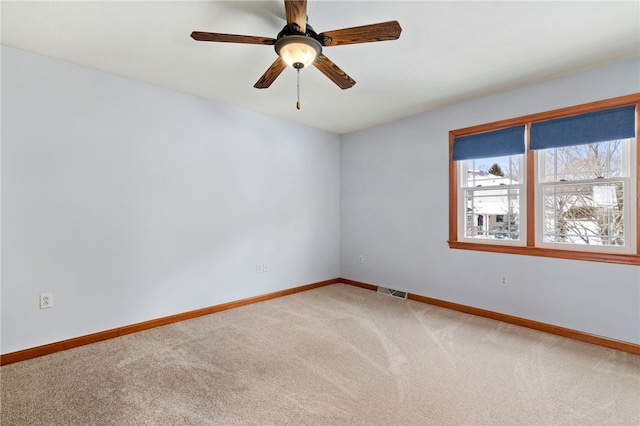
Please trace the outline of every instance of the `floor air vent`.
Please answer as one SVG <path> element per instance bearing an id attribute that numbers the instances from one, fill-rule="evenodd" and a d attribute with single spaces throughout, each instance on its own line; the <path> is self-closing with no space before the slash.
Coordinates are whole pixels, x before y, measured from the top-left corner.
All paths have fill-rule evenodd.
<path id="1" fill-rule="evenodd" d="M 382 287 L 379 286 L 377 289 L 377 293 L 386 295 L 402 299 L 407 299 L 408 294 L 407 292 L 393 289 Z"/>

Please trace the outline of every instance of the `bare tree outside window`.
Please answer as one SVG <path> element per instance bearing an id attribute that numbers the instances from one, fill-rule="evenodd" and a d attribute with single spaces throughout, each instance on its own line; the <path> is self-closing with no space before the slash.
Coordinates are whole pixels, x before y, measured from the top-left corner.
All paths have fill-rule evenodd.
<path id="1" fill-rule="evenodd" d="M 623 141 L 617 140 L 605 142 L 549 149 L 544 151 L 544 181 L 543 185 L 544 213 L 544 229 L 545 241 L 562 243 L 619 246 L 624 244 L 624 170 L 622 160 Z"/>

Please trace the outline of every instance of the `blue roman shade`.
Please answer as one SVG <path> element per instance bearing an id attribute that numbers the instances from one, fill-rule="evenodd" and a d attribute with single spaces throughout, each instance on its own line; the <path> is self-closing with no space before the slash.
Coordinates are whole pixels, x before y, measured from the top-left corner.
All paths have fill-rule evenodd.
<path id="1" fill-rule="evenodd" d="M 530 140 L 530 149 L 535 150 L 580 145 L 613 140 L 630 138 L 635 136 L 635 106 L 631 105 L 593 112 L 557 119 L 533 123 L 531 127 Z"/>
<path id="2" fill-rule="evenodd" d="M 525 153 L 525 125 L 520 125 L 490 132 L 461 136 L 455 138 L 453 148 L 453 160 L 456 161 L 472 159 L 497 157 L 521 154 Z"/>

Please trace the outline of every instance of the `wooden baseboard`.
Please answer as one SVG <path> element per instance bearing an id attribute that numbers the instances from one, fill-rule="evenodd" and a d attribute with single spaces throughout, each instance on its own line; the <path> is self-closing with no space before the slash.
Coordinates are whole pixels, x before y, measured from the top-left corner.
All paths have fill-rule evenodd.
<path id="1" fill-rule="evenodd" d="M 38 357 L 69 349 L 153 328 L 203 316 L 304 291 L 332 284 L 342 283 L 374 291 L 378 286 L 343 278 L 336 278 L 320 282 L 305 285 L 258 296 L 209 307 L 117 328 L 99 332 L 62 341 L 0 355 L 0 365 L 5 365 Z M 549 324 L 482 309 L 419 295 L 409 293 L 408 298 L 412 300 L 461 312 L 488 318 L 548 333 L 592 344 L 622 351 L 640 356 L 640 345 L 615 340 Z"/>
<path id="2" fill-rule="evenodd" d="M 161 326 L 203 316 L 230 309 L 264 301 L 324 286 L 341 282 L 339 278 L 328 280 L 305 285 L 258 296 L 209 307 L 178 314 L 130 325 L 78 337 L 62 341 L 0 355 L 0 365 L 5 365 L 38 357 L 121 336 Z"/>
<path id="3" fill-rule="evenodd" d="M 348 284 L 350 285 L 359 287 L 370 290 L 377 291 L 377 286 L 347 279 L 341 278 L 340 281 L 341 283 Z"/>
<path id="4" fill-rule="evenodd" d="M 469 306 L 428 297 L 409 293 L 408 298 L 412 300 L 457 311 L 500 321 L 548 333 L 572 339 L 637 355 L 640 355 L 640 345 L 622 341 L 615 340 L 545 323 L 540 322 Z M 339 282 L 375 291 L 378 286 L 342 278 Z"/>

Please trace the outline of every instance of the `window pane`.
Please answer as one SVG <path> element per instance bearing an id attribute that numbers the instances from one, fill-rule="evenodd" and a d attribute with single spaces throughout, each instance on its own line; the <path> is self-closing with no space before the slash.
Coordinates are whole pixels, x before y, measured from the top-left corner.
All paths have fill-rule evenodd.
<path id="1" fill-rule="evenodd" d="M 505 187 L 492 189 L 469 189 L 465 190 L 466 202 L 465 236 L 469 238 L 519 240 L 519 187 Z"/>
<path id="2" fill-rule="evenodd" d="M 544 175 L 541 181 L 548 182 L 554 182 L 588 180 L 606 178 L 615 178 L 623 176 L 623 164 L 622 157 L 624 140 L 612 141 L 548 149 L 544 150 Z"/>
<path id="3" fill-rule="evenodd" d="M 567 184 L 549 184 L 543 186 L 544 214 L 544 224 L 543 229 L 545 242 L 572 244 L 581 244 L 615 246 L 624 246 L 624 229 L 623 200 L 624 187 L 623 182 L 610 182 L 602 185 L 581 183 Z"/>
<path id="4" fill-rule="evenodd" d="M 517 184 L 522 181 L 520 170 L 520 163 L 522 155 L 509 156 L 467 160 L 467 170 L 466 183 L 461 186 L 470 188 L 473 187 L 499 186 Z"/>

